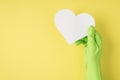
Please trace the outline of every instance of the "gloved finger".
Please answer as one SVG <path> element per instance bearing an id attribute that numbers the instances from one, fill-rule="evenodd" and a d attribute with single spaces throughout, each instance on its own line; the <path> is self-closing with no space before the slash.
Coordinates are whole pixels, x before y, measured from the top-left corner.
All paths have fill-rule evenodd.
<path id="1" fill-rule="evenodd" d="M 91 47 L 95 45 L 96 43 L 95 38 L 95 34 L 96 32 L 93 26 L 90 26 L 88 30 L 88 41 L 87 45 L 90 45 Z"/>
<path id="2" fill-rule="evenodd" d="M 87 42 L 87 36 L 75 42 L 76 45 L 84 44 L 84 46 Z"/>
<path id="3" fill-rule="evenodd" d="M 96 42 L 99 48 L 100 47 L 102 46 L 102 38 L 98 32 L 96 30 L 95 39 L 96 37 Z"/>

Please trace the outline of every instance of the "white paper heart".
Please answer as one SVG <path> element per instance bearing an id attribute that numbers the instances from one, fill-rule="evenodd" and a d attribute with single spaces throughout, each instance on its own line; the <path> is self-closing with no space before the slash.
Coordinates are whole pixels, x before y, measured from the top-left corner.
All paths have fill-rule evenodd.
<path id="1" fill-rule="evenodd" d="M 80 39 L 86 36 L 87 36 L 88 27 L 92 25 L 95 26 L 95 22 L 93 17 L 90 15 L 86 13 L 78 14 L 80 15 L 75 16 L 73 12 L 67 9 L 64 9 L 60 11 L 55 15 L 55 23 L 57 28 L 67 41 L 70 45 L 71 44 Z"/>

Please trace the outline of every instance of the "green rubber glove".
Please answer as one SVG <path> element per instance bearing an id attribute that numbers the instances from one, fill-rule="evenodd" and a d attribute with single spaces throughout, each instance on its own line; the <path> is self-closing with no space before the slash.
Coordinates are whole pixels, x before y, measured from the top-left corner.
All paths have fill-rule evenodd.
<path id="1" fill-rule="evenodd" d="M 85 46 L 85 56 L 84 54 L 85 60 L 85 66 L 86 76 L 86 80 L 102 80 L 101 74 L 100 63 L 100 59 L 102 51 L 102 41 L 101 37 L 98 33 L 94 28 L 95 27 L 90 26 L 88 30 L 88 36 L 83 38 L 83 39 L 77 41 L 76 43 L 77 45 L 82 44 L 86 45 Z"/>

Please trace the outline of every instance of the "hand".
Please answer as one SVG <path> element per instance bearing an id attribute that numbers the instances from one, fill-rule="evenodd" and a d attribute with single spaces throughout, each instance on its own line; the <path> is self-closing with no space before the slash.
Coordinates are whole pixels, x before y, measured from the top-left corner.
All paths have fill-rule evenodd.
<path id="1" fill-rule="evenodd" d="M 100 59 L 102 51 L 102 39 L 98 32 L 95 30 L 93 26 L 90 26 L 88 30 L 88 36 L 83 38 L 83 39 L 77 41 L 76 43 L 77 45 L 82 44 L 86 45 L 85 46 L 85 56 L 84 54 L 85 60 L 85 66 L 86 76 L 86 80 L 102 80 L 101 74 L 100 63 Z"/>
<path id="2" fill-rule="evenodd" d="M 100 60 L 101 55 L 102 51 L 102 39 L 98 32 L 96 31 L 94 27 L 90 26 L 88 30 L 88 37 L 87 42 L 85 46 L 85 58 L 86 64 L 88 61 L 95 60 Z"/>
<path id="3" fill-rule="evenodd" d="M 90 26 L 88 30 L 88 36 L 85 37 L 75 42 L 76 45 L 84 44 L 85 46 L 85 62 L 90 60 L 97 59 L 95 60 L 100 60 L 101 55 L 102 51 L 101 53 L 102 49 L 102 39 L 98 32 L 97 32 L 93 26 Z"/>

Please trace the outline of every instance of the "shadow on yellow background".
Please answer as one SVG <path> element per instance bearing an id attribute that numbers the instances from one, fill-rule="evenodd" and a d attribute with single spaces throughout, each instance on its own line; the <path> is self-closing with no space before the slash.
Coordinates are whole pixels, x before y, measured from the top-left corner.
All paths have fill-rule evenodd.
<path id="1" fill-rule="evenodd" d="M 120 1 L 118 0 L 99 0 L 101 1 L 95 0 L 38 0 L 0 0 L 0 80 L 85 80 L 84 61 L 84 47 L 82 44 L 81 46 L 69 45 L 67 43 L 55 27 L 54 20 L 55 13 L 60 10 L 65 8 L 70 9 L 74 11 L 76 15 L 80 13 L 85 12 L 89 13 L 94 16 L 94 17 L 96 21 L 96 28 L 98 32 L 102 35 L 103 39 L 103 53 L 101 62 L 102 70 L 102 74 L 103 80 L 120 80 L 120 75 L 119 77 L 120 71 L 120 53 L 119 47 L 120 43 L 120 36 L 119 38 L 120 31 L 120 4 L 119 6 Z"/>

